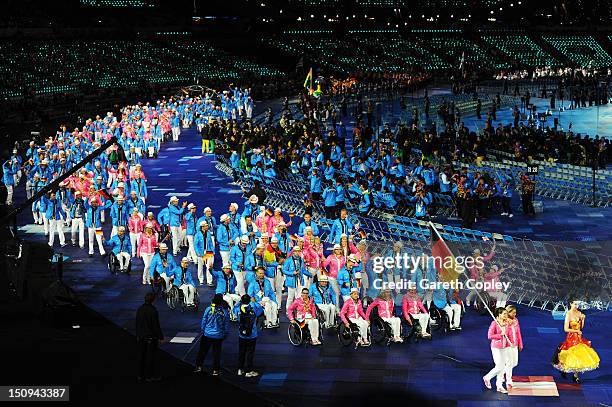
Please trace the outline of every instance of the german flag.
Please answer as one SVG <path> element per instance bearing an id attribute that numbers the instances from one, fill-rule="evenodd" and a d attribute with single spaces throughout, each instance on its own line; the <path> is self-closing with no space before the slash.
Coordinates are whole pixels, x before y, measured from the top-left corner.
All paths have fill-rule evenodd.
<path id="1" fill-rule="evenodd" d="M 291 234 L 290 237 L 291 240 L 295 241 L 299 240 L 299 236 L 295 233 L 293 234 Z"/>
<path id="2" fill-rule="evenodd" d="M 438 271 L 440 277 L 440 281 L 447 282 L 456 281 L 461 273 L 460 271 L 457 271 L 457 262 L 455 257 L 448 246 L 439 233 L 433 224 L 429 221 L 429 226 L 431 234 L 431 246 L 432 256 L 434 260 L 435 266 Z"/>
<path id="3" fill-rule="evenodd" d="M 266 210 L 266 214 L 269 216 L 272 216 L 274 214 L 271 208 L 267 208 Z"/>
<path id="4" fill-rule="evenodd" d="M 366 237 L 366 233 L 362 228 L 359 232 L 360 237 L 363 239 L 367 238 Z"/>
<path id="5" fill-rule="evenodd" d="M 98 194 L 107 200 L 110 200 L 114 202 L 114 198 L 110 195 L 106 189 L 100 189 L 96 191 L 98 192 Z"/>

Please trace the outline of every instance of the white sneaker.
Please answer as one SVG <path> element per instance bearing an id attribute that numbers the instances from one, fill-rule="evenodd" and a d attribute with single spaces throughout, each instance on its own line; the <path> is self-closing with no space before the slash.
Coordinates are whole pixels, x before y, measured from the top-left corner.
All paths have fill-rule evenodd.
<path id="1" fill-rule="evenodd" d="M 239 369 L 237 372 L 238 377 L 239 376 L 243 376 L 244 374 L 244 372 L 243 371 Z"/>
<path id="2" fill-rule="evenodd" d="M 500 214 L 502 215 L 500 216 L 504 216 L 509 215 L 505 212 L 504 212 Z"/>
<path id="3" fill-rule="evenodd" d="M 255 377 L 259 376 L 259 373 L 255 371 L 250 371 L 252 372 L 247 372 L 245 375 L 245 377 Z"/>
<path id="4" fill-rule="evenodd" d="M 511 218 L 515 215 L 512 214 L 507 215 L 510 217 L 508 218 Z"/>

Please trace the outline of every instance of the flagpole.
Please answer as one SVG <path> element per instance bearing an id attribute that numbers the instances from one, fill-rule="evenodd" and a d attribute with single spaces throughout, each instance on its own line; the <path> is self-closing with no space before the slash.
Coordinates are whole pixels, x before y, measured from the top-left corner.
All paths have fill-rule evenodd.
<path id="1" fill-rule="evenodd" d="M 501 326 L 499 322 L 492 312 L 489 306 L 483 299 L 478 290 L 475 289 L 476 294 L 485 308 L 501 330 L 502 330 L 502 335 L 507 339 L 511 346 L 516 346 L 512 342 L 506 335 Z M 428 221 L 429 225 L 435 232 L 438 236 L 439 240 L 442 240 L 446 245 L 446 243 L 442 238 L 437 230 L 431 221 Z M 467 275 L 465 275 L 465 268 L 464 271 L 460 272 L 459 275 L 464 275 L 467 280 Z M 450 253 L 450 248 L 447 247 Z"/>

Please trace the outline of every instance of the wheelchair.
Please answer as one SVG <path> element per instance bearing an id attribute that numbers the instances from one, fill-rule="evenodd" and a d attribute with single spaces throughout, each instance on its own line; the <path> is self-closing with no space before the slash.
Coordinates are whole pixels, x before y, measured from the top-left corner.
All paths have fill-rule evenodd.
<path id="1" fill-rule="evenodd" d="M 444 311 L 437 308 L 433 302 L 430 304 L 429 315 L 430 313 L 431 323 L 430 321 L 431 330 L 436 331 L 442 329 L 443 332 L 450 332 L 450 320 L 448 315 Z"/>
<path id="2" fill-rule="evenodd" d="M 199 295 L 197 290 L 194 286 L 194 299 L 193 297 L 194 304 L 190 305 L 186 304 L 184 296 L 183 291 L 173 284 L 172 284 L 170 288 L 166 293 L 166 301 L 169 308 L 173 311 L 180 304 L 181 308 L 181 312 L 191 309 L 197 311 L 199 307 Z"/>
<path id="3" fill-rule="evenodd" d="M 257 316 L 256 322 L 256 326 L 258 330 L 258 332 L 262 332 L 265 329 L 275 329 L 280 327 L 280 313 L 279 311 L 277 318 L 276 324 L 279 325 L 270 328 L 266 328 L 266 322 L 267 320 L 264 313 L 258 317 Z"/>
<path id="4" fill-rule="evenodd" d="M 488 312 L 484 304 L 487 304 L 492 312 L 496 309 L 496 300 L 492 298 L 488 292 L 484 291 L 478 291 L 479 297 L 478 295 L 476 299 L 473 304 L 473 309 L 480 315 L 487 315 Z"/>
<path id="5" fill-rule="evenodd" d="M 119 261 L 114 253 L 112 252 L 113 251 L 109 252 L 107 265 L 108 269 L 111 274 L 118 274 Z M 129 275 L 131 272 L 132 260 L 131 257 L 126 270 L 121 272 Z"/>
<path id="6" fill-rule="evenodd" d="M 423 339 L 433 340 L 432 339 L 431 333 L 424 329 L 423 328 L 418 320 L 409 315 L 410 322 L 408 322 L 402 314 L 400 317 L 402 321 L 402 330 L 401 335 L 404 340 L 407 341 L 411 340 L 416 343 Z M 429 333 L 429 336 L 425 337 L 422 335 L 425 333 Z"/>
<path id="7" fill-rule="evenodd" d="M 304 321 L 293 323 L 290 322 L 288 328 L 288 335 L 290 343 L 294 346 L 300 346 L 303 344 L 308 344 L 312 338 L 311 337 L 310 332 L 307 326 Z M 316 306 L 316 318 L 319 322 L 319 335 L 318 340 L 323 344 L 323 325 L 324 317 L 320 309 Z"/>
<path id="8" fill-rule="evenodd" d="M 389 345 L 391 341 L 390 340 L 392 336 L 391 326 L 379 317 L 377 309 L 374 309 L 370 317 L 370 336 L 373 342 L 380 344 L 384 343 L 386 340 L 386 345 Z M 374 300 L 370 296 L 365 296 L 362 300 L 362 304 L 364 312 L 367 312 L 368 307 L 372 304 Z"/>
<path id="9" fill-rule="evenodd" d="M 392 337 L 393 337 L 391 325 L 385 321 L 379 316 L 377 308 L 374 308 L 370 316 L 370 335 L 373 342 L 379 344 L 383 344 L 390 347 Z"/>
<path id="10" fill-rule="evenodd" d="M 152 292 L 157 296 L 155 297 L 163 297 L 167 294 L 166 284 L 165 280 L 156 272 L 151 287 Z"/>
<path id="11" fill-rule="evenodd" d="M 370 315 L 370 332 L 371 338 L 374 343 L 381 344 L 388 346 L 392 343 L 393 334 L 391 325 L 380 317 L 378 313 L 378 309 L 375 307 Z M 403 317 L 399 317 L 402 321 L 400 335 L 401 339 L 408 339 L 412 334 L 412 329 L 411 325 L 404 322 Z M 365 297 L 363 301 L 364 305 L 367 304 L 369 305 L 374 301 L 369 297 Z M 394 311 L 394 316 L 397 316 L 397 312 Z"/>
<path id="12" fill-rule="evenodd" d="M 354 322 L 349 322 L 349 327 L 347 328 L 342 322 L 338 326 L 338 338 L 340 343 L 343 347 L 347 347 L 354 344 L 356 350 L 358 346 L 357 344 L 360 334 L 359 327 Z M 368 329 L 368 341 L 370 341 L 370 329 Z"/>

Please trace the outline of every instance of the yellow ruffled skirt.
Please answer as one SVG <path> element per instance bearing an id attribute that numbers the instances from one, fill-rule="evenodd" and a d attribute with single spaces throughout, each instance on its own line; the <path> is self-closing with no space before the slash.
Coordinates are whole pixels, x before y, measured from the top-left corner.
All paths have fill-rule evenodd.
<path id="1" fill-rule="evenodd" d="M 600 359 L 598 355 L 592 347 L 584 343 L 580 343 L 565 350 L 560 350 L 558 354 L 558 363 L 554 365 L 559 370 L 568 373 L 574 373 L 572 372 L 581 373 L 597 369 L 599 367 Z"/>

